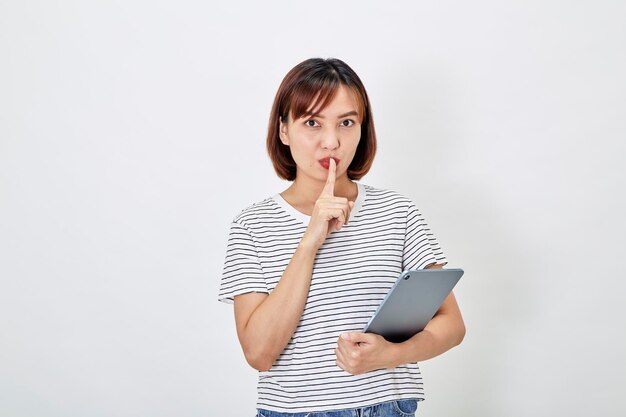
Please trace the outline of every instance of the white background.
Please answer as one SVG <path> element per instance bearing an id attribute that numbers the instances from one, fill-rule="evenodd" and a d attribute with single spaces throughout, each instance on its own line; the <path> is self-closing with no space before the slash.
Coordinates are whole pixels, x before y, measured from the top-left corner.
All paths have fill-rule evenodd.
<path id="1" fill-rule="evenodd" d="M 623 416 L 626 412 L 625 276 L 621 259 L 626 250 L 626 170 L 621 166 L 626 156 L 626 7 L 622 1 L 348 1 L 216 3 L 205 1 L 1 1 L 0 12 L 0 416 L 253 416 L 257 373 L 246 365 L 236 338 L 231 306 L 216 301 L 229 223 L 240 210 L 289 186 L 274 175 L 263 145 L 271 103 L 282 77 L 297 63 L 312 56 L 343 58 L 362 77 L 372 101 L 380 151 L 365 184 L 397 190 L 415 200 L 454 266 L 467 270 L 456 291 L 468 330 L 462 346 L 421 365 L 428 397 L 418 412 L 424 416 Z"/>

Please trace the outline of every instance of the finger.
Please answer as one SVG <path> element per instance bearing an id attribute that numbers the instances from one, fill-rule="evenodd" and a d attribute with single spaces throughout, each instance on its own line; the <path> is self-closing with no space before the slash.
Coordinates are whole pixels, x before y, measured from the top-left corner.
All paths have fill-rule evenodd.
<path id="1" fill-rule="evenodd" d="M 353 201 L 349 201 L 348 203 L 348 207 L 345 224 L 347 225 L 351 215 L 351 212 L 354 206 L 354 202 Z"/>
<path id="2" fill-rule="evenodd" d="M 330 158 L 329 162 L 328 177 L 324 188 L 321 195 L 330 196 L 334 196 L 334 191 L 336 175 L 336 164 L 334 159 Z"/>
<path id="3" fill-rule="evenodd" d="M 329 235 L 333 232 L 342 230 L 341 229 L 343 224 L 343 217 L 336 217 L 338 218 L 333 218 L 329 223 L 328 231 L 328 235 Z"/>
<path id="4" fill-rule="evenodd" d="M 347 210 L 345 206 L 341 206 L 339 207 L 333 207 L 329 208 L 322 213 L 321 213 L 324 218 L 329 222 L 330 229 L 340 230 L 341 226 L 346 223 Z"/>
<path id="5" fill-rule="evenodd" d="M 341 339 L 340 344 L 338 343 L 341 347 L 344 354 L 344 355 L 348 355 L 353 349 L 353 342 L 352 342 L 348 339 L 346 339 L 342 334 L 340 338 Z"/>
<path id="6" fill-rule="evenodd" d="M 348 333 L 349 335 L 349 340 L 354 343 L 358 344 L 361 343 L 374 343 L 376 338 L 377 338 L 377 335 L 369 333 L 355 332 L 351 332 L 353 333 Z"/>
<path id="7" fill-rule="evenodd" d="M 342 211 L 340 215 L 335 218 L 335 227 L 337 231 L 341 230 L 342 226 L 345 224 L 346 220 L 344 212 Z"/>
<path id="8" fill-rule="evenodd" d="M 336 219 L 332 219 L 328 224 L 327 235 L 328 237 L 332 232 L 336 231 L 335 220 Z"/>
<path id="9" fill-rule="evenodd" d="M 344 361 L 340 352 L 336 351 L 336 362 L 337 366 L 345 371 L 347 371 Z"/>
<path id="10" fill-rule="evenodd" d="M 348 367 L 348 356 L 349 354 L 345 352 L 340 349 L 336 349 L 335 351 L 336 355 L 336 359 L 341 368 L 349 372 Z"/>
<path id="11" fill-rule="evenodd" d="M 353 354 L 357 352 L 354 349 L 362 343 L 360 336 L 357 336 L 357 333 L 350 332 L 348 333 L 344 333 L 340 335 L 341 343 L 342 341 L 343 346 L 346 346 L 346 350 Z"/>
<path id="12" fill-rule="evenodd" d="M 343 355 L 345 350 L 345 345 L 343 341 L 342 340 L 338 340 L 337 342 L 337 346 L 335 350 L 336 354 L 339 355 Z"/>

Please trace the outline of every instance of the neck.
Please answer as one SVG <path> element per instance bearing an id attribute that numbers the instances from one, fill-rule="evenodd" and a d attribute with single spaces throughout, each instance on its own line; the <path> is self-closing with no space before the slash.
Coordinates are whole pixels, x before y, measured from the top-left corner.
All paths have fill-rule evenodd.
<path id="1" fill-rule="evenodd" d="M 281 194 L 284 199 L 293 206 L 303 212 L 310 214 L 325 185 L 325 181 L 320 181 L 309 178 L 297 177 L 294 181 L 292 185 Z M 354 202 L 358 192 L 356 184 L 349 179 L 345 173 L 344 175 L 336 179 L 335 186 L 334 195 L 338 197 L 345 197 Z"/>

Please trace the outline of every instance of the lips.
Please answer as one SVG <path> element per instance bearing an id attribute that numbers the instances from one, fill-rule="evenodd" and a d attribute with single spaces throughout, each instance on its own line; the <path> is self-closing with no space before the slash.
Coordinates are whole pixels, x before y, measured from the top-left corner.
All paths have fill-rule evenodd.
<path id="1" fill-rule="evenodd" d="M 331 157 L 327 157 L 327 158 L 320 159 L 319 162 L 324 169 L 329 169 L 330 161 Z M 332 158 L 335 160 L 335 164 L 337 167 L 340 161 L 340 160 L 336 158 Z"/>

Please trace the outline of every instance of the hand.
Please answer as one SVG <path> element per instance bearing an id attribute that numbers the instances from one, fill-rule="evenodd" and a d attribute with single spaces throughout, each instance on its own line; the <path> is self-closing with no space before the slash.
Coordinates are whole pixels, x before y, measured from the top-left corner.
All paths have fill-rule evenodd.
<path id="1" fill-rule="evenodd" d="M 343 225 L 347 224 L 354 202 L 342 197 L 335 197 L 334 193 L 336 174 L 336 162 L 330 157 L 327 181 L 322 191 L 315 204 L 311 218 L 303 239 L 311 243 L 317 249 L 323 244 L 326 238 L 331 232 L 340 230 Z"/>
<path id="2" fill-rule="evenodd" d="M 344 333 L 338 339 L 338 346 L 335 351 L 336 353 L 336 362 L 339 367 L 353 375 L 362 374 L 370 371 L 395 367 L 393 360 L 393 352 L 395 344 L 387 341 L 381 336 L 370 333 Z"/>

